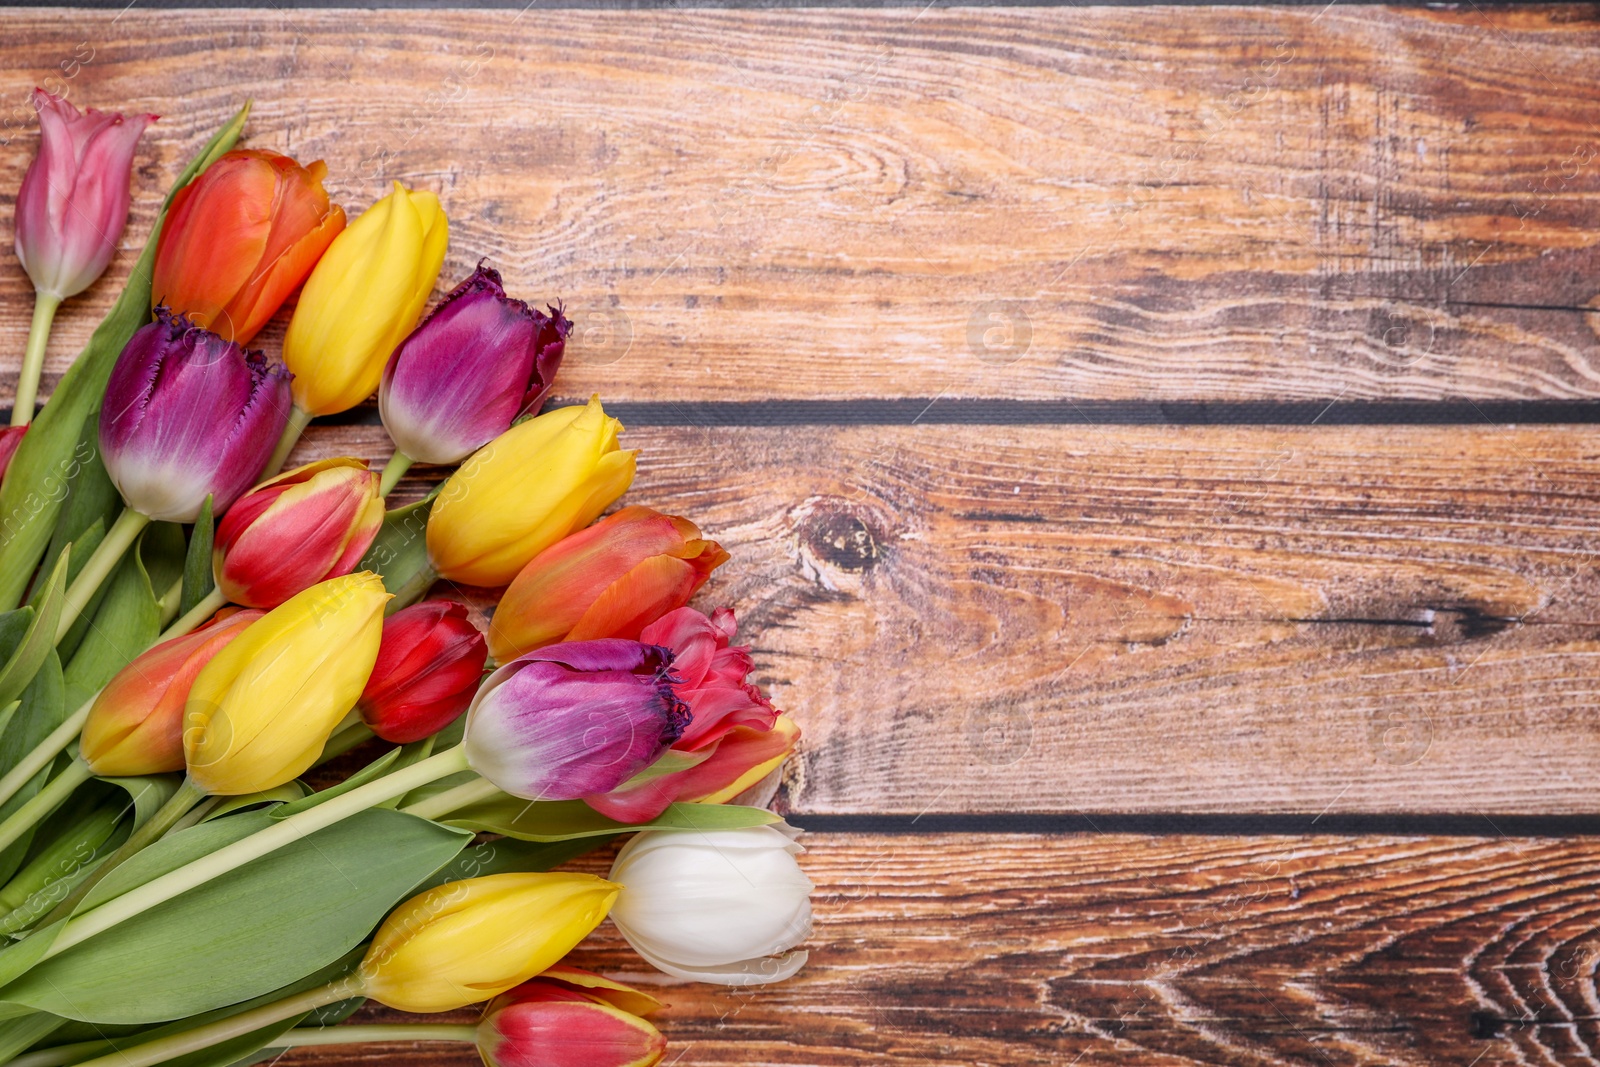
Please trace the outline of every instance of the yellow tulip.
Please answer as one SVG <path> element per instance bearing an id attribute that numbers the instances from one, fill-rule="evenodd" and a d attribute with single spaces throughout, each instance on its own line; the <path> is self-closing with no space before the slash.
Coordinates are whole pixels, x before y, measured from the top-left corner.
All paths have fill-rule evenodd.
<path id="1" fill-rule="evenodd" d="M 314 416 L 345 411 L 374 393 L 390 355 L 416 324 L 440 272 L 448 237 L 448 221 L 434 193 L 408 190 L 396 182 L 392 193 L 380 200 L 335 238 L 305 283 L 283 343 L 283 358 L 294 376 L 291 385 L 296 408 Z"/>
<path id="2" fill-rule="evenodd" d="M 533 557 L 577 529 L 588 525 L 629 487 L 634 476 L 636 452 L 620 450 L 616 439 L 622 424 L 605 413 L 597 395 L 585 406 L 561 407 L 515 426 L 479 450 L 449 479 L 432 508 L 427 527 L 427 548 L 434 569 L 445 578 L 473 585 L 494 586 L 508 584 Z"/>
<path id="3" fill-rule="evenodd" d="M 255 622 L 206 664 L 193 681 L 185 707 L 183 746 L 190 782 L 210 795 L 238 795 L 271 788 L 291 780 L 313 764 L 335 726 L 354 708 L 373 668 L 379 650 L 384 607 L 390 598 L 378 576 L 365 571 L 324 581 L 296 595 Z"/>
<path id="4" fill-rule="evenodd" d="M 359 969 L 363 994 L 401 1011 L 428 1013 L 447 1011 L 491 999 L 552 967 L 604 919 L 622 887 L 592 875 L 562 872 L 498 874 L 448 883 L 417 895 L 394 910 L 378 930 Z"/>

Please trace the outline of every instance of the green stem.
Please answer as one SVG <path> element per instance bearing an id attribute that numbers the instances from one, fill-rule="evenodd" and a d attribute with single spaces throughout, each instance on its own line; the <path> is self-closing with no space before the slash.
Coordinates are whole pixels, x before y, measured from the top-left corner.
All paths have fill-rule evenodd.
<path id="1" fill-rule="evenodd" d="M 57 643 L 65 636 L 106 578 L 113 572 L 125 553 L 150 521 L 148 517 L 130 508 L 124 509 L 71 584 L 65 595 L 55 638 Z"/>
<path id="2" fill-rule="evenodd" d="M 318 767 L 342 755 L 376 736 L 366 724 L 359 721 L 334 732 L 325 744 L 324 749 L 317 762 Z"/>
<path id="3" fill-rule="evenodd" d="M 160 625 L 164 627 L 170 624 L 177 616 L 182 597 L 184 579 L 180 578 L 172 584 L 160 598 L 158 604 Z"/>
<path id="4" fill-rule="evenodd" d="M 361 994 L 359 982 L 347 979 L 342 980 L 199 1027 L 125 1049 L 115 1050 L 80 1063 L 77 1067 L 150 1067 L 248 1034 L 272 1024 Z"/>
<path id="5" fill-rule="evenodd" d="M 291 1029 L 264 1047 L 271 1049 L 280 1049 L 364 1043 L 429 1041 L 477 1043 L 477 1026 L 470 1024 L 400 1024 L 347 1025 Z M 85 1055 L 101 1054 L 114 1050 L 113 1041 L 95 1039 L 28 1053 L 10 1061 L 9 1067 L 69 1067 Z"/>
<path id="6" fill-rule="evenodd" d="M 382 472 L 379 491 L 380 496 L 387 497 L 401 478 L 412 465 L 414 461 L 403 452 L 397 449 L 393 454 Z"/>
<path id="7" fill-rule="evenodd" d="M 209 594 L 161 633 L 157 640 L 159 643 L 191 632 L 227 603 L 226 597 L 217 589 L 213 589 Z"/>
<path id="8" fill-rule="evenodd" d="M 292 1029 L 269 1044 L 268 1048 L 288 1048 L 383 1042 L 441 1041 L 477 1043 L 477 1026 L 470 1024 L 400 1024 L 345 1025 L 315 1028 Z"/>
<path id="9" fill-rule="evenodd" d="M 85 879 L 45 918 L 43 926 L 68 916 L 94 887 L 113 870 L 146 847 L 158 840 L 195 806 L 208 797 L 186 778 L 163 806 L 133 832 L 129 838 Z"/>
<path id="10" fill-rule="evenodd" d="M 56 810 L 78 787 L 94 776 L 82 761 L 74 760 L 43 788 L 0 824 L 0 850 L 7 848 L 20 839 L 33 827 Z"/>
<path id="11" fill-rule="evenodd" d="M 9 800 L 30 780 L 53 761 L 79 735 L 100 692 L 97 691 L 67 719 L 0 778 L 0 805 Z M 214 592 L 157 638 L 158 642 L 172 639 L 190 632 L 226 601 L 218 594 Z"/>
<path id="12" fill-rule="evenodd" d="M 287 423 L 273 453 L 260 477 L 262 480 L 272 477 L 281 471 L 291 452 L 311 420 L 312 415 L 294 405 Z"/>
<path id="13" fill-rule="evenodd" d="M 11 418 L 11 426 L 22 426 L 30 423 L 34 414 L 38 386 L 51 327 L 57 309 L 63 300 L 54 294 L 40 291 L 36 293 L 34 311 L 16 391 Z"/>
<path id="14" fill-rule="evenodd" d="M 492 798 L 502 791 L 486 778 L 478 777 L 472 780 L 400 809 L 402 812 L 431 820 L 475 803 Z"/>
<path id="15" fill-rule="evenodd" d="M 198 804 L 170 827 L 165 836 L 170 836 L 200 823 L 227 798 L 217 796 L 210 796 Z"/>
<path id="16" fill-rule="evenodd" d="M 71 920 L 40 958 L 48 959 L 130 918 L 286 845 L 292 844 L 347 817 L 449 775 L 469 769 L 463 748 L 459 746 L 394 772 L 285 819 L 130 890 Z"/>
<path id="17" fill-rule="evenodd" d="M 425 565 L 413 574 L 393 593 L 393 597 L 385 607 L 385 615 L 391 615 L 421 598 L 440 576 L 431 565 Z"/>

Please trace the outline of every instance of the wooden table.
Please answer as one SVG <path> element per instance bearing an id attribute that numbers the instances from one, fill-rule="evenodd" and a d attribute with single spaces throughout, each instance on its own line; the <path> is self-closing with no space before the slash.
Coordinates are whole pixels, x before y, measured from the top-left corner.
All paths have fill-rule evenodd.
<path id="1" fill-rule="evenodd" d="M 35 146 L 24 93 L 37 81 L 85 103 L 164 113 L 142 148 L 128 249 L 143 242 L 161 189 L 243 96 L 256 97 L 248 142 L 328 161 L 335 196 L 356 211 L 395 179 L 440 191 L 453 223 L 448 279 L 487 256 L 519 294 L 563 300 L 579 325 L 557 393 L 604 396 L 643 453 L 633 500 L 693 516 L 734 552 L 711 595 L 738 607 L 765 681 L 808 732 L 778 802 L 807 830 L 818 917 L 810 967 L 795 981 L 751 992 L 672 987 L 672 1064 L 1592 1064 L 1600 1044 L 1600 798 L 1600 538 L 1600 316 L 1600 103 L 1596 6 L 1330 6 L 711 9 L 672 2 L 619 11 L 560 1 L 486 11 L 174 10 L 24 10 L 4 13 L 3 192 L 10 197 Z M 132 254 L 60 316 L 46 388 L 110 303 Z M 388 453 L 374 410 L 315 427 L 296 456 Z M 471 1051 L 384 1046 L 286 1057 L 284 1063 L 475 1063 Z M 0 350 L 14 368 L 29 318 L 27 282 L 9 257 L 0 266 Z M 605 931 L 581 959 L 620 975 L 647 970 Z"/>

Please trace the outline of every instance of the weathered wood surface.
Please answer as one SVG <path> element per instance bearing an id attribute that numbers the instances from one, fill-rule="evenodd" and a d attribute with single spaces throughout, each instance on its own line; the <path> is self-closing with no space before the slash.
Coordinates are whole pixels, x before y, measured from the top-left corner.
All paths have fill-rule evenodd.
<path id="1" fill-rule="evenodd" d="M 1593 429 L 925 427 L 633 429 L 623 439 L 643 451 L 632 501 L 692 516 L 734 554 L 701 596 L 737 607 L 778 703 L 797 712 L 809 735 L 788 786 L 792 809 L 812 813 L 960 811 L 1237 811 L 1597 812 L 1593 769 L 1600 764 L 1600 613 L 1596 613 L 1600 451 Z M 384 453 L 381 426 L 326 427 L 295 456 Z"/>
<path id="2" fill-rule="evenodd" d="M 564 387 L 618 398 L 743 399 L 754 397 L 1475 398 L 1600 396 L 1594 315 L 1581 311 L 1600 291 L 1600 92 L 1590 74 L 1600 32 L 1590 5 L 1494 10 L 1466 3 L 1448 11 L 1361 6 L 963 10 L 384 12 L 291 11 L 7 12 L 3 18 L 0 174 L 19 176 L 34 142 L 24 93 L 35 81 L 68 90 L 75 100 L 163 112 L 143 151 L 130 245 L 142 240 L 167 177 L 244 96 L 256 97 L 249 142 L 328 160 L 336 197 L 357 211 L 397 179 L 440 191 L 454 222 L 449 277 L 488 255 L 520 293 L 565 301 L 580 324 Z M 62 317 L 46 385 L 109 303 L 129 255 Z M 8 256 L 0 265 L 0 351 L 20 351 L 27 324 L 25 281 Z M 10 209 L 0 199 L 0 244 L 9 243 Z"/>
<path id="3" fill-rule="evenodd" d="M 668 984 L 669 1010 L 657 1018 L 673 1042 L 666 1062 L 679 1067 L 702 1064 L 1038 1064 L 1441 1067 L 1592 1063 L 1600 1035 L 1593 981 L 1600 950 L 1596 929 L 1600 841 L 1297 837 L 986 836 L 982 837 L 834 835 L 809 839 L 803 863 L 819 887 L 810 965 L 790 982 L 745 992 Z M 279 1063 L 474 1064 L 471 1049 L 392 1045 L 292 1053 Z M 608 923 L 574 958 L 629 980 L 652 980 Z"/>

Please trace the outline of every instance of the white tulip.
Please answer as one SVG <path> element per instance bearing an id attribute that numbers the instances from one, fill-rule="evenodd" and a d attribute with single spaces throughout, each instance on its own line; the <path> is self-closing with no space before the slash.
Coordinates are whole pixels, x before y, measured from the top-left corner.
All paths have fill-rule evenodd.
<path id="1" fill-rule="evenodd" d="M 791 839 L 797 830 L 781 825 L 714 831 L 658 831 L 638 833 L 618 854 L 609 877 L 623 886 L 609 916 L 630 944 L 648 963 L 676 978 L 727 985 L 755 985 L 789 978 L 805 964 L 808 953 L 791 950 L 811 934 L 811 883 L 793 857 L 804 850 Z"/>

